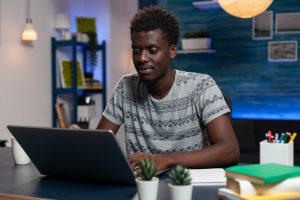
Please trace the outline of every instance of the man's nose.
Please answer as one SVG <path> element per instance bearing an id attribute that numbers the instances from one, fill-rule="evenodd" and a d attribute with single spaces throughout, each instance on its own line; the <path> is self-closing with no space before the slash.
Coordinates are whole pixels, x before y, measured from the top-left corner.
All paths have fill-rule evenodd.
<path id="1" fill-rule="evenodd" d="M 147 51 L 143 50 L 140 54 L 139 57 L 139 62 L 144 63 L 144 62 L 148 62 L 149 60 L 149 59 Z"/>

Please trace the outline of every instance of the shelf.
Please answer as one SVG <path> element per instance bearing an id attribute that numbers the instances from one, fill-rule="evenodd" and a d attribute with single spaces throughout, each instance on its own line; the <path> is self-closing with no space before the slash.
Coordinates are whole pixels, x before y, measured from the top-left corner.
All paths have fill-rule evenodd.
<path id="1" fill-rule="evenodd" d="M 56 94 L 73 94 L 73 92 L 74 92 L 72 88 L 57 88 L 55 91 Z M 101 89 L 91 89 L 81 88 L 77 88 L 78 93 L 79 92 L 94 93 L 101 93 L 105 90 Z"/>
<path id="2" fill-rule="evenodd" d="M 196 50 L 178 50 L 177 53 L 180 54 L 191 54 L 206 53 L 214 53 L 217 51 L 213 49 L 198 49 Z"/>
<path id="3" fill-rule="evenodd" d="M 72 60 L 72 83 L 76 83 L 77 77 L 76 62 L 79 57 L 77 54 L 82 54 L 81 58 L 83 65 L 83 71 L 86 72 L 87 70 L 87 57 L 90 50 L 88 43 L 78 42 L 74 36 L 69 40 L 57 40 L 53 37 L 51 40 L 51 51 L 52 73 L 52 126 L 57 128 L 57 119 L 56 110 L 57 98 L 61 95 L 69 95 L 71 98 L 72 112 L 71 119 L 72 123 L 78 124 L 77 115 L 78 117 L 78 97 L 87 94 L 101 94 L 102 102 L 102 109 L 105 110 L 106 100 L 106 42 L 104 41 L 98 45 L 97 49 L 101 54 L 101 58 L 102 64 L 98 63 L 101 67 L 95 70 L 102 70 L 102 87 L 100 87 L 99 83 L 95 83 L 95 84 L 85 88 L 77 87 L 77 84 L 72 84 L 72 88 L 64 88 L 58 87 L 58 83 L 57 79 L 59 78 L 57 71 L 59 67 L 57 66 L 58 64 L 57 60 L 59 60 L 57 53 L 60 47 L 67 47 L 71 48 L 70 57 L 71 62 Z"/>
<path id="4" fill-rule="evenodd" d="M 77 43 L 76 38 L 72 38 L 71 40 L 56 40 L 55 44 L 54 44 L 56 48 L 58 47 L 62 47 L 71 46 L 73 45 L 85 48 L 86 48 L 90 45 L 87 43 L 82 42 L 78 42 Z M 98 50 L 103 50 L 104 48 L 103 42 L 102 44 L 99 44 L 98 46 Z"/>
<path id="5" fill-rule="evenodd" d="M 210 1 L 196 1 L 192 3 L 193 5 L 199 9 L 216 9 L 220 8 L 220 6 L 218 2 L 216 1 L 218 0 L 212 0 Z"/>

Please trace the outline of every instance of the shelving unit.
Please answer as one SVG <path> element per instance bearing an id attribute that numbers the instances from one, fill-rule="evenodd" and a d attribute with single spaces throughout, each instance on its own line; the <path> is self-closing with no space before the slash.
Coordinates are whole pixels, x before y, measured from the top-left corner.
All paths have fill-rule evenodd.
<path id="1" fill-rule="evenodd" d="M 102 71 L 102 89 L 83 89 L 77 87 L 77 72 L 76 68 L 77 58 L 78 51 L 81 51 L 83 56 L 83 71 L 86 72 L 87 70 L 87 54 L 89 50 L 87 43 L 77 42 L 75 36 L 70 40 L 57 40 L 53 37 L 51 40 L 51 51 L 52 73 L 52 126 L 57 128 L 57 117 L 55 107 L 56 102 L 57 104 L 57 99 L 59 95 L 71 95 L 73 105 L 71 121 L 76 124 L 78 123 L 77 118 L 78 110 L 77 105 L 78 107 L 78 96 L 81 94 L 102 94 L 102 105 L 104 110 L 106 103 L 106 45 L 105 41 L 98 45 L 98 51 L 100 51 L 102 55 L 102 67 L 98 69 Z M 59 69 L 57 66 L 57 50 L 63 47 L 71 47 L 72 61 L 72 88 L 62 88 L 57 85 L 57 70 Z"/>
<path id="2" fill-rule="evenodd" d="M 216 53 L 216 50 L 212 49 L 199 49 L 197 50 L 178 50 L 177 53 L 180 54 L 191 54 L 206 53 Z"/>
<path id="3" fill-rule="evenodd" d="M 208 0 L 206 1 L 196 1 L 192 3 L 196 8 L 201 9 L 216 9 L 220 8 L 220 6 L 218 2 L 216 1 L 218 0 Z"/>

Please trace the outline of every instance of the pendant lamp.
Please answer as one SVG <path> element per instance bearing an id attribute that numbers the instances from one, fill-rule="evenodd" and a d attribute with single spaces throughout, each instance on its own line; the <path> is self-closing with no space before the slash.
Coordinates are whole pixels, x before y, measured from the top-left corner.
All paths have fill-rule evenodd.
<path id="1" fill-rule="evenodd" d="M 223 10 L 227 12 L 229 14 L 236 17 L 243 18 L 251 18 L 256 16 L 264 12 L 271 4 L 273 0 L 218 0 L 219 3 Z"/>
<path id="2" fill-rule="evenodd" d="M 36 31 L 32 23 L 32 20 L 30 16 L 30 0 L 27 0 L 27 16 L 26 23 L 23 30 L 22 35 L 22 40 L 31 41 L 33 41 L 38 39 L 38 36 Z"/>

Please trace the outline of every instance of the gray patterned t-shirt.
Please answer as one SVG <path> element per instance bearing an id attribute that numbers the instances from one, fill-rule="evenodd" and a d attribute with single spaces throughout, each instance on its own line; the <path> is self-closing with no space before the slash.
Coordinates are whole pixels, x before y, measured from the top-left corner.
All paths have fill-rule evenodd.
<path id="1" fill-rule="evenodd" d="M 209 75 L 176 70 L 176 75 L 175 80 L 168 94 L 162 99 L 158 100 L 154 98 L 149 94 L 146 86 L 139 78 L 137 74 L 126 75 L 120 80 L 113 93 L 103 114 L 106 118 L 116 124 L 120 125 L 124 123 L 127 152 L 129 155 L 138 151 L 148 153 L 158 153 L 179 152 L 192 151 L 205 148 L 209 143 L 207 136 L 203 131 L 203 126 L 218 117 L 230 111 L 226 103 L 220 90 L 213 79 Z"/>

